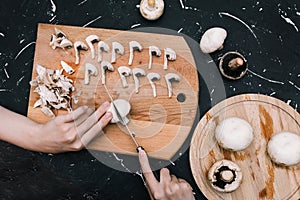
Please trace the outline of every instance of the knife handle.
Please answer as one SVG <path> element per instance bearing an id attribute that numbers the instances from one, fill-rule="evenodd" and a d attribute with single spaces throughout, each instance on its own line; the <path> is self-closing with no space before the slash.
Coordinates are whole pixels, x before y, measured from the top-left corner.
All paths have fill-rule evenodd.
<path id="1" fill-rule="evenodd" d="M 145 150 L 142 146 L 138 146 L 136 149 L 137 153 L 138 152 L 141 150 Z"/>

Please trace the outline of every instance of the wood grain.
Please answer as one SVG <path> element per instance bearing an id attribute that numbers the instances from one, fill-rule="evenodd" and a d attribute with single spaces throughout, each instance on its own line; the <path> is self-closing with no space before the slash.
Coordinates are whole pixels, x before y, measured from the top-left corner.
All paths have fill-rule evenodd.
<path id="1" fill-rule="evenodd" d="M 213 107 L 200 121 L 194 133 L 191 144 L 190 151 L 190 160 L 192 172 L 198 186 L 208 199 L 296 199 L 300 198 L 300 164 L 292 167 L 282 167 L 273 163 L 268 156 L 266 150 L 266 146 L 268 141 L 272 135 L 282 131 L 289 131 L 300 135 L 300 115 L 291 107 L 284 102 L 271 97 L 257 94 L 247 94 L 237 96 L 227 99 Z M 239 152 L 233 152 L 225 150 L 219 147 L 214 137 L 214 131 L 219 121 L 232 116 L 239 117 L 249 122 L 252 126 L 254 130 L 254 140 L 248 148 Z M 221 193 L 214 190 L 209 184 L 207 180 L 207 172 L 215 161 L 225 159 L 231 160 L 238 164 L 242 170 L 243 176 L 243 180 L 241 186 L 235 191 L 231 193 Z"/>
<path id="2" fill-rule="evenodd" d="M 100 73 L 100 64 L 95 60 L 91 59 L 90 51 L 80 51 L 80 65 L 74 65 L 75 59 L 74 48 L 66 50 L 59 49 L 53 50 L 49 45 L 50 35 L 54 33 L 54 27 L 61 29 L 72 42 L 79 40 L 84 41 L 87 36 L 91 34 L 95 34 L 99 36 L 101 40 L 109 44 L 110 48 L 113 41 L 120 42 L 125 48 L 125 54 L 117 57 L 117 62 L 113 65 L 116 71 L 107 73 L 106 82 L 108 88 L 114 99 L 120 98 L 128 100 L 132 107 L 130 114 L 131 121 L 128 126 L 136 133 L 138 142 L 147 150 L 151 157 L 170 160 L 184 142 L 190 131 L 195 118 L 198 102 L 198 78 L 194 60 L 188 45 L 182 37 L 158 34 L 123 31 L 105 29 L 39 24 L 36 45 L 32 78 L 36 77 L 35 65 L 39 64 L 47 68 L 56 69 L 61 68 L 60 61 L 63 60 L 72 66 L 77 72 L 70 77 L 74 80 L 76 89 L 75 93 L 81 93 L 78 105 L 71 105 L 75 110 L 78 106 L 87 105 L 93 108 L 97 108 L 104 102 L 110 100 L 104 88 L 101 84 L 100 75 L 96 77 L 91 77 L 90 85 L 83 85 L 85 63 L 90 63 L 98 67 Z M 138 67 L 144 69 L 146 73 L 153 72 L 159 73 L 162 76 L 160 81 L 155 82 L 157 89 L 157 98 L 152 97 L 152 90 L 146 77 L 140 77 L 140 83 L 141 85 L 139 94 L 134 93 L 134 84 L 132 76 L 127 78 L 129 87 L 123 89 L 117 69 L 120 66 L 128 66 L 129 52 L 129 41 L 136 40 L 145 48 L 140 52 L 135 51 L 133 63 L 130 68 Z M 90 149 L 128 154 L 135 154 L 135 147 L 131 139 L 122 126 L 111 124 L 104 129 L 106 134 L 97 138 L 86 147 Z M 32 91 L 35 89 L 31 87 L 28 109 L 28 117 L 40 123 L 44 123 L 50 120 L 38 108 L 34 109 L 33 104 L 38 99 L 38 95 Z M 164 75 L 170 72 L 174 72 L 178 74 L 181 79 L 179 83 L 173 83 L 174 90 L 172 98 L 168 98 L 167 87 L 164 79 Z M 168 47 L 173 49 L 177 52 L 177 57 L 176 61 L 169 61 L 169 70 L 163 70 L 163 49 Z M 151 44 L 160 48 L 162 52 L 162 57 L 153 57 L 153 66 L 151 70 L 147 69 L 149 59 L 148 48 Z M 185 102 L 178 102 L 176 96 L 181 93 L 184 94 L 186 98 Z M 111 57 L 111 51 L 103 54 L 103 60 L 110 61 Z M 64 111 L 60 110 L 55 113 L 58 115 L 65 113 Z"/>

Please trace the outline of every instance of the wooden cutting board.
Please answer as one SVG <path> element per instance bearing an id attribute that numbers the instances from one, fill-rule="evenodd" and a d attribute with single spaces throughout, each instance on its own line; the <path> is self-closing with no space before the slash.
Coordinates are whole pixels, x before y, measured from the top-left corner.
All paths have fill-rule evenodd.
<path id="1" fill-rule="evenodd" d="M 75 57 L 74 48 L 65 50 L 59 49 L 53 50 L 49 45 L 50 37 L 54 32 L 55 27 L 63 31 L 73 43 L 78 40 L 85 42 L 85 38 L 92 34 L 98 35 L 102 41 L 106 42 L 111 47 L 111 43 L 116 41 L 122 44 L 125 48 L 125 54 L 117 57 L 117 62 L 113 65 L 116 71 L 107 73 L 106 82 L 108 88 L 114 99 L 125 99 L 129 101 L 132 108 L 130 112 L 130 121 L 129 126 L 136 134 L 138 142 L 148 151 L 149 155 L 155 158 L 166 159 L 171 159 L 185 141 L 192 127 L 196 114 L 198 102 L 198 78 L 194 60 L 191 52 L 183 37 L 158 34 L 112 30 L 107 29 L 89 28 L 43 24 L 39 24 L 38 29 L 33 70 L 32 79 L 36 78 L 36 63 L 51 69 L 61 69 L 60 63 L 62 59 L 76 70 L 74 74 L 67 76 L 74 80 L 74 84 L 76 89 L 75 93 L 80 93 L 79 102 L 77 105 L 73 104 L 72 107 L 74 109 L 81 105 L 87 105 L 93 108 L 97 108 L 105 101 L 111 101 L 101 83 L 100 75 L 91 78 L 89 86 L 83 83 L 85 63 L 90 63 L 96 66 L 100 72 L 100 65 L 96 59 L 91 59 L 91 51 L 80 51 L 80 61 L 79 65 L 75 65 Z M 104 151 L 128 154 L 135 154 L 135 146 L 131 139 L 122 126 L 114 124 L 110 124 L 104 130 L 106 134 L 97 138 L 90 143 L 86 148 Z M 134 51 L 134 57 L 133 64 L 130 68 L 140 67 L 144 69 L 146 73 L 153 72 L 160 74 L 161 80 L 155 82 L 158 97 L 154 98 L 150 85 L 146 77 L 140 77 L 140 87 L 138 95 L 134 91 L 134 84 L 132 75 L 127 78 L 129 88 L 122 88 L 121 81 L 117 69 L 120 66 L 128 66 L 129 52 L 129 42 L 133 40 L 139 42 L 143 47 L 142 52 Z M 34 102 L 39 98 L 37 94 L 33 92 L 34 88 L 31 86 L 28 110 L 28 117 L 40 123 L 44 123 L 51 120 L 41 112 L 39 108 L 33 108 Z M 164 77 L 165 73 L 176 72 L 181 78 L 180 83 L 173 83 L 173 93 L 172 98 L 168 98 L 167 86 Z M 172 48 L 177 53 L 177 60 L 168 62 L 169 70 L 163 70 L 164 54 L 164 48 Z M 147 69 L 149 57 L 148 48 L 151 45 L 156 45 L 162 52 L 161 57 L 153 57 L 153 65 L 151 70 Z M 111 51 L 103 54 L 103 60 L 107 61 L 111 61 Z M 66 111 L 60 110 L 54 112 L 58 115 L 66 113 Z M 177 101 L 183 97 L 184 102 Z M 95 43 L 94 48 L 98 47 Z"/>
<path id="2" fill-rule="evenodd" d="M 208 111 L 200 121 L 194 133 L 191 144 L 190 151 L 190 161 L 192 172 L 197 184 L 200 189 L 208 199 L 281 199 L 298 199 L 300 196 L 300 164 L 292 167 L 282 167 L 275 164 L 271 161 L 266 151 L 266 145 L 272 135 L 284 131 L 288 131 L 300 135 L 300 115 L 291 107 L 279 100 L 271 97 L 257 94 L 246 94 L 229 98 L 218 104 Z M 214 131 L 218 122 L 226 118 L 235 116 L 239 117 L 249 122 L 252 126 L 254 130 L 254 140 L 248 148 L 239 152 L 233 152 L 220 148 L 215 139 L 214 135 Z M 209 184 L 206 177 L 209 169 L 215 162 L 222 159 L 228 159 L 238 164 L 242 170 L 243 176 L 242 183 L 238 189 L 231 193 L 221 193 L 214 190 Z"/>

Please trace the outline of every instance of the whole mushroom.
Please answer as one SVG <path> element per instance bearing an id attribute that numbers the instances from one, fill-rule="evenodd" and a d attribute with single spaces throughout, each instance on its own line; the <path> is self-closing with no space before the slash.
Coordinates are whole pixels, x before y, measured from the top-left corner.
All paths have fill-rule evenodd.
<path id="1" fill-rule="evenodd" d="M 254 137 L 253 133 L 253 129 L 251 125 L 246 121 L 240 118 L 236 117 L 229 117 L 219 122 L 215 130 L 215 137 L 219 145 L 223 148 L 228 150 L 237 151 L 243 150 L 247 148 L 251 143 L 252 142 Z"/>
<path id="2" fill-rule="evenodd" d="M 219 50 L 223 48 L 223 43 L 227 36 L 227 33 L 225 29 L 219 27 L 215 27 L 207 30 L 203 35 L 200 41 L 200 46 L 201 50 L 205 53 L 211 53 L 217 50 Z"/>
<path id="3" fill-rule="evenodd" d="M 156 20 L 163 14 L 164 10 L 164 0 L 142 0 L 140 4 L 140 13 L 141 13 L 143 17 L 149 20 Z"/>

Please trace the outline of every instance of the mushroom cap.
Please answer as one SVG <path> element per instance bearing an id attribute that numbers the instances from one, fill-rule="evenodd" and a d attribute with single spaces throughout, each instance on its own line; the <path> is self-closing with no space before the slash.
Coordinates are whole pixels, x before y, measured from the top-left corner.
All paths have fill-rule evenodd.
<path id="1" fill-rule="evenodd" d="M 215 137 L 219 145 L 225 149 L 231 150 L 234 151 L 239 151 L 245 149 L 250 145 L 253 140 L 254 136 L 253 133 L 253 129 L 250 124 L 246 121 L 240 118 L 236 117 L 231 117 L 223 120 L 218 124 L 215 130 Z"/>
<path id="2" fill-rule="evenodd" d="M 219 27 L 215 27 L 207 30 L 203 35 L 200 41 L 200 46 L 201 50 L 205 53 L 211 53 L 219 49 L 223 46 L 224 40 L 226 39 L 227 35 L 227 33 L 225 29 Z"/>
<path id="3" fill-rule="evenodd" d="M 164 1 L 162 0 L 155 0 L 155 3 L 153 7 L 152 7 L 148 4 L 148 0 L 142 0 L 140 4 L 140 13 L 141 13 L 143 17 L 149 20 L 156 20 L 163 14 L 164 10 Z"/>
<path id="4" fill-rule="evenodd" d="M 122 117 L 124 121 L 126 121 L 125 117 L 129 114 L 131 107 L 129 102 L 123 99 L 117 99 L 113 101 L 113 102 L 108 110 L 108 112 L 111 112 L 113 117 L 112 116 L 111 123 L 118 123 L 119 121 L 119 119 L 115 109 L 113 105 L 114 103 L 115 106 L 119 112 L 120 116 Z"/>
<path id="5" fill-rule="evenodd" d="M 296 134 L 289 132 L 281 132 L 272 136 L 268 143 L 267 148 L 268 153 L 271 159 L 276 163 L 281 165 L 288 166 L 297 165 L 300 161 L 300 136 Z"/>

